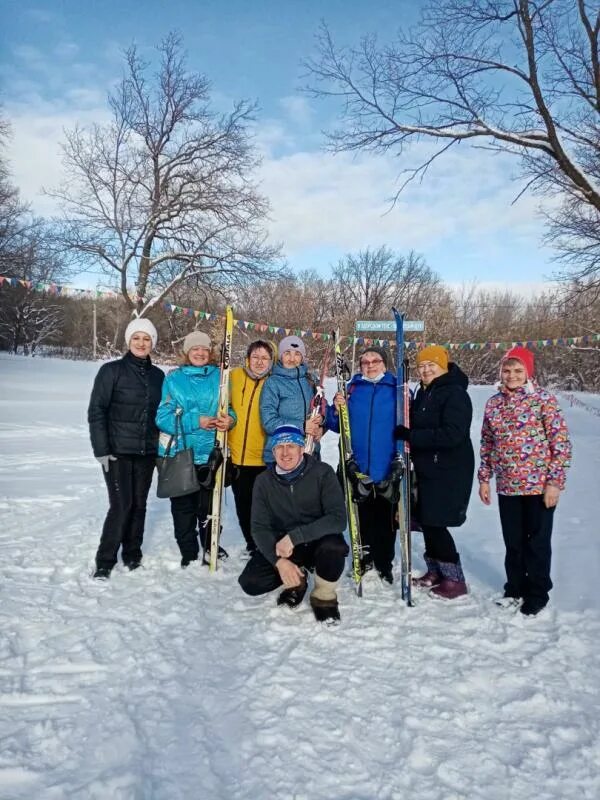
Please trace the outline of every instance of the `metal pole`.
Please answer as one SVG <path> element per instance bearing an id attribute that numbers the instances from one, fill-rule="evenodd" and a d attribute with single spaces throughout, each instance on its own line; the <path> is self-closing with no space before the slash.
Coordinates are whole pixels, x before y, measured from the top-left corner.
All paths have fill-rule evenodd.
<path id="1" fill-rule="evenodd" d="M 356 338 L 357 340 L 356 334 L 357 332 L 355 328 L 353 335 L 353 340 L 352 359 L 351 378 L 354 374 L 355 370 L 355 365 L 356 345 Z"/>

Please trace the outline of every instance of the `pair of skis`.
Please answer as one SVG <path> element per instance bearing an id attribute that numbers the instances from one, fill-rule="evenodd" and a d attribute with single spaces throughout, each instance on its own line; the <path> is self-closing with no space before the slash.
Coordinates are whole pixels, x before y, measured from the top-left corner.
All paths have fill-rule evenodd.
<path id="1" fill-rule="evenodd" d="M 401 586 L 402 598 L 408 606 L 412 606 L 412 571 L 411 538 L 410 481 L 410 450 L 408 442 L 396 439 L 396 454 L 394 464 L 394 472 L 399 481 L 399 488 L 400 496 L 398 506 L 398 516 L 401 562 Z M 396 308 L 392 308 L 395 319 L 396 328 L 396 421 L 398 425 L 409 426 L 409 416 L 410 394 L 408 380 L 408 358 L 405 354 L 404 339 L 404 314 L 399 312 Z"/>
<path id="2" fill-rule="evenodd" d="M 210 512 L 207 516 L 207 545 L 209 541 L 209 570 L 214 573 L 217 569 L 218 561 L 219 543 L 221 531 L 222 504 L 225 485 L 225 477 L 227 454 L 227 431 L 217 430 L 213 454 L 219 466 L 216 472 Z M 231 361 L 233 326 L 233 311 L 231 306 L 226 307 L 224 336 L 221 350 L 220 381 L 217 416 L 227 416 L 229 407 L 229 378 Z"/>
<path id="3" fill-rule="evenodd" d="M 348 466 L 353 460 L 349 414 L 347 404 L 347 380 L 350 376 L 349 371 L 342 352 L 339 339 L 339 331 L 334 331 L 332 335 L 334 340 L 337 389 L 343 396 L 345 402 L 338 408 L 339 428 L 339 447 L 340 465 L 346 508 L 352 559 L 352 576 L 358 597 L 362 597 L 362 574 L 361 563 L 362 547 L 360 533 L 360 525 L 357 505 L 353 498 L 353 489 L 348 470 Z"/>

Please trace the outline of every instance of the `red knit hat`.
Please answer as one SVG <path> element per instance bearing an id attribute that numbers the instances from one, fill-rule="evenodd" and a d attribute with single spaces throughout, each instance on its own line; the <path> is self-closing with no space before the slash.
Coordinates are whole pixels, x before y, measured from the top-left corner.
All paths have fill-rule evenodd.
<path id="1" fill-rule="evenodd" d="M 527 378 L 530 379 L 534 377 L 534 356 L 532 351 L 524 347 L 516 346 L 509 350 L 502 359 L 502 364 L 510 359 L 518 359 L 524 366 L 527 374 Z"/>

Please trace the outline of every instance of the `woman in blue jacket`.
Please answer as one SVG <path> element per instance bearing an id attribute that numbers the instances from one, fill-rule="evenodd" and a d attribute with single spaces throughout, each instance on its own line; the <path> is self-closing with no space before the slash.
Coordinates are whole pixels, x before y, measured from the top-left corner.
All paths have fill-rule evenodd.
<path id="1" fill-rule="evenodd" d="M 185 337 L 183 344 L 184 364 L 166 376 L 163 386 L 162 399 L 157 412 L 156 422 L 161 434 L 159 438 L 159 455 L 164 456 L 171 437 L 176 434 L 176 416 L 180 415 L 183 437 L 174 437 L 169 454 L 174 455 L 185 447 L 193 447 L 194 461 L 201 486 L 198 492 L 170 499 L 176 540 L 180 548 L 182 569 L 197 560 L 199 555 L 198 534 L 204 551 L 207 543 L 206 533 L 210 534 L 207 522 L 212 496 L 212 476 L 207 464 L 215 443 L 217 430 L 227 430 L 235 425 L 236 417 L 230 407 L 228 416 L 217 416 L 220 380 L 220 367 L 211 362 L 211 342 L 208 335 L 199 331 L 194 331 Z M 219 559 L 228 557 L 223 548 L 219 548 Z"/>
<path id="2" fill-rule="evenodd" d="M 315 441 L 314 455 L 318 456 L 320 439 L 323 433 L 323 417 L 319 414 L 309 418 L 311 411 L 311 402 L 316 390 L 315 380 L 310 376 L 306 363 L 306 350 L 303 342 L 298 336 L 288 336 L 281 341 L 278 347 L 279 361 L 274 365 L 270 375 L 265 382 L 260 399 L 260 413 L 262 425 L 267 435 L 263 456 L 266 465 L 274 462 L 272 435 L 278 427 L 288 424 L 295 426 L 314 437 Z"/>
<path id="3" fill-rule="evenodd" d="M 359 361 L 360 371 L 353 377 L 348 386 L 348 403 L 353 457 L 361 476 L 360 487 L 364 494 L 358 505 L 361 536 L 364 552 L 361 562 L 363 573 L 375 567 L 380 577 L 389 584 L 393 583 L 392 565 L 395 551 L 396 512 L 391 483 L 392 462 L 395 455 L 396 397 L 396 380 L 394 375 L 387 371 L 388 356 L 385 350 L 376 346 L 369 346 L 362 354 Z M 338 408 L 345 400 L 340 392 L 335 395 L 333 405 L 327 408 L 327 428 L 339 432 Z"/>

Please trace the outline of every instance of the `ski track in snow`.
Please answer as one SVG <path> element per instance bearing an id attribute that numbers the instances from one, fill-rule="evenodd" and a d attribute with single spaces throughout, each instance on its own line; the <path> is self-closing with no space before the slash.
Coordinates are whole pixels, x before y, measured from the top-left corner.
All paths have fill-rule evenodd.
<path id="1" fill-rule="evenodd" d="M 144 568 L 130 574 L 118 566 L 106 584 L 89 579 L 106 507 L 105 487 L 89 446 L 85 413 L 97 364 L 0 356 L 0 550 L 0 799 L 5 800 L 191 800 L 374 800 L 478 800 L 596 800 L 600 795 L 599 608 L 595 577 L 600 571 L 598 540 L 600 420 L 579 407 L 565 408 L 574 443 L 574 463 L 555 523 L 553 576 L 556 584 L 549 607 L 534 620 L 496 607 L 491 600 L 503 584 L 503 548 L 496 505 L 483 508 L 474 491 L 467 523 L 455 533 L 472 593 L 466 598 L 447 604 L 417 592 L 412 610 L 402 605 L 397 584 L 389 588 L 369 573 L 361 600 L 345 578 L 340 593 L 342 625 L 330 629 L 317 626 L 306 602 L 294 612 L 275 607 L 275 594 L 261 598 L 244 597 L 235 580 L 242 568 L 241 539 L 229 491 L 225 502 L 224 542 L 231 556 L 214 577 L 197 564 L 182 572 L 172 532 L 169 504 L 150 495 L 144 547 Z M 473 387 L 473 439 L 477 448 L 483 407 L 492 387 Z M 324 457 L 333 463 L 337 460 L 336 436 L 326 435 Z M 415 568 L 422 566 L 420 534 L 414 534 Z"/>

